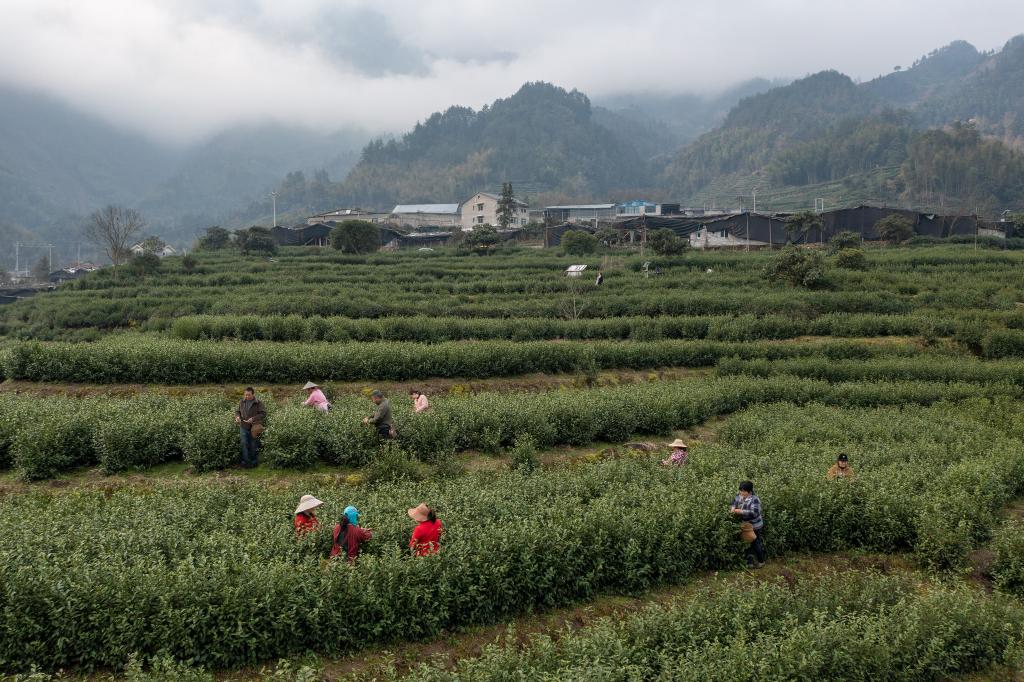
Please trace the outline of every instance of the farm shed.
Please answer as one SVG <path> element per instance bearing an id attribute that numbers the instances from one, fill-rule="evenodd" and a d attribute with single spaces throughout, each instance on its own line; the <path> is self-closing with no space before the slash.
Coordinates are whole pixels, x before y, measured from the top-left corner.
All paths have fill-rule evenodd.
<path id="1" fill-rule="evenodd" d="M 584 264 L 578 264 L 576 265 L 570 265 L 565 271 L 566 277 L 581 277 L 588 266 Z"/>

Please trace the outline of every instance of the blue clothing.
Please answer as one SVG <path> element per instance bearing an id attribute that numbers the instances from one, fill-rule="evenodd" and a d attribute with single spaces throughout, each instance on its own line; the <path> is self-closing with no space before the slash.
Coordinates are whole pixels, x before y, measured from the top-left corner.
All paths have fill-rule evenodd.
<path id="1" fill-rule="evenodd" d="M 751 523 L 755 531 L 761 529 L 763 526 L 761 503 L 757 495 L 751 494 L 745 498 L 737 493 L 733 506 L 741 510 L 740 518 Z"/>
<path id="2" fill-rule="evenodd" d="M 243 466 L 256 466 L 258 463 L 259 439 L 253 437 L 250 430 L 244 426 L 240 426 L 241 458 L 241 462 Z"/>
<path id="3" fill-rule="evenodd" d="M 356 526 L 358 525 L 358 510 L 353 506 L 349 506 L 345 508 L 343 513 L 348 519 L 351 525 Z"/>

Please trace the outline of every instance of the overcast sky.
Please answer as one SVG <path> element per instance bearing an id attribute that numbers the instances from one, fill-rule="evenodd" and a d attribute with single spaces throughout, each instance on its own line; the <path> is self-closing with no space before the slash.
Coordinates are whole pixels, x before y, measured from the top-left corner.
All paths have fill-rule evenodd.
<path id="1" fill-rule="evenodd" d="M 959 38 L 981 49 L 995 49 L 1024 28 L 1024 1 L 845 0 L 406 0 L 0 0 L 0 83 L 25 86 L 57 96 L 75 106 L 168 140 L 192 140 L 236 123 L 271 119 L 328 129 L 348 125 L 399 132 L 432 112 L 456 103 L 477 107 L 513 92 L 526 80 L 545 80 L 595 96 L 644 90 L 711 92 L 751 77 L 797 77 L 831 67 L 857 78 L 869 79 Z"/>

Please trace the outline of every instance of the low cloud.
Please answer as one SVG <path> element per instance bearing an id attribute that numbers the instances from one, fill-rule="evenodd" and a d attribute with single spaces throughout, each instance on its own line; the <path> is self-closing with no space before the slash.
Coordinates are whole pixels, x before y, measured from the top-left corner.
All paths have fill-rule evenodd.
<path id="1" fill-rule="evenodd" d="M 658 0 L 566 0 L 556 3 L 539 0 L 437 0 L 413 3 L 402 0 L 227 0 L 214 4 L 198 0 L 5 0 L 0 28 L 0 83 L 42 91 L 117 123 L 169 141 L 190 141 L 232 125 L 273 121 L 329 129 L 356 126 L 376 131 L 402 130 L 431 113 L 456 103 L 475 107 L 512 93 L 526 80 L 546 80 L 596 96 L 628 92 L 714 92 L 751 77 L 797 77 L 830 67 L 861 79 L 873 78 L 956 39 L 966 39 L 981 49 L 995 49 L 1024 27 L 1024 2 L 985 0 L 950 8 L 919 0 L 896 3 L 871 0 L 855 3 L 803 0 L 739 0 L 729 3 Z"/>

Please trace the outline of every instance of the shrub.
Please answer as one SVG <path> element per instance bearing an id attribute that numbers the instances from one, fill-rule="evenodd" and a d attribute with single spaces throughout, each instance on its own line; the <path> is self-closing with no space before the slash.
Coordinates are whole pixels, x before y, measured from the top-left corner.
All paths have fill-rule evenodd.
<path id="1" fill-rule="evenodd" d="M 239 462 L 241 457 L 239 427 L 233 422 L 233 412 L 214 412 L 206 415 L 198 415 L 185 425 L 182 441 L 182 449 L 185 462 L 199 472 L 226 468 Z"/>
<path id="2" fill-rule="evenodd" d="M 409 453 L 401 448 L 399 444 L 393 441 L 387 441 L 380 445 L 378 453 L 371 460 L 366 468 L 366 480 L 371 483 L 376 483 L 402 481 L 416 481 L 422 478 L 418 463 Z"/>
<path id="3" fill-rule="evenodd" d="M 875 224 L 875 228 L 881 240 L 893 243 L 899 243 L 907 240 L 914 236 L 914 229 L 912 223 L 904 216 L 897 214 L 893 214 L 881 219 Z"/>
<path id="4" fill-rule="evenodd" d="M 987 358 L 1013 358 L 1024 357 L 1024 331 L 1006 329 L 1008 330 L 995 330 L 986 335 L 981 342 L 982 352 Z"/>
<path id="5" fill-rule="evenodd" d="M 824 282 L 824 263 L 819 253 L 789 245 L 785 247 L 775 256 L 762 272 L 762 277 L 770 281 L 787 283 L 793 286 L 812 288 L 818 286 Z"/>
<path id="6" fill-rule="evenodd" d="M 868 262 L 863 250 L 856 248 L 846 248 L 837 252 L 835 258 L 835 265 L 838 267 L 851 270 L 866 270 L 868 267 Z"/>
<path id="7" fill-rule="evenodd" d="M 508 454 L 512 468 L 521 469 L 527 472 L 532 472 L 540 466 L 540 461 L 537 452 L 536 441 L 530 434 L 522 434 L 516 438 L 514 446 L 510 449 Z"/>
<path id="8" fill-rule="evenodd" d="M 273 421 L 268 420 L 268 426 L 262 437 L 262 451 L 260 459 L 268 465 L 275 468 L 291 468 L 300 469 L 309 468 L 322 459 L 325 423 L 329 417 L 317 410 L 302 406 L 292 406 L 275 411 Z"/>
<path id="9" fill-rule="evenodd" d="M 140 399 L 134 409 L 122 411 L 115 419 L 107 419 L 97 425 L 94 436 L 94 444 L 102 469 L 107 472 L 116 472 L 131 468 L 146 469 L 162 462 L 181 458 L 179 429 L 185 428 L 186 421 L 173 411 L 177 401 L 157 400 L 151 399 Z"/>
<path id="10" fill-rule="evenodd" d="M 828 251 L 830 255 L 834 255 L 846 249 L 860 249 L 861 245 L 860 235 L 851 231 L 840 231 L 833 236 L 829 241 Z"/>
<path id="11" fill-rule="evenodd" d="M 689 242 L 685 239 L 681 238 L 668 228 L 663 228 L 653 231 L 648 239 L 648 243 L 655 254 L 663 256 L 669 256 L 682 254 L 689 247 Z"/>
<path id="12" fill-rule="evenodd" d="M 591 254 L 595 252 L 599 243 L 596 237 L 588 232 L 581 230 L 569 230 L 562 235 L 561 242 L 561 248 L 564 253 L 571 255 L 584 255 Z"/>
<path id="13" fill-rule="evenodd" d="M 330 241 L 332 248 L 346 253 L 361 254 L 376 252 L 381 246 L 381 239 L 380 232 L 377 226 L 367 221 L 359 220 L 347 220 L 335 225 L 330 234 Z"/>
<path id="14" fill-rule="evenodd" d="M 1000 589 L 1020 597 L 1024 597 L 1024 521 L 1017 520 L 1004 523 L 995 533 L 992 541 L 995 557 L 990 570 L 996 584 Z"/>

